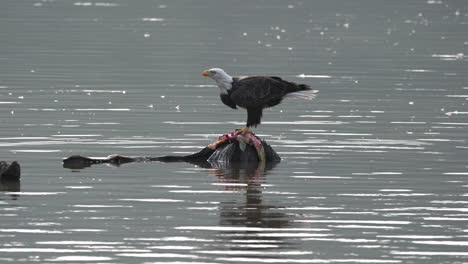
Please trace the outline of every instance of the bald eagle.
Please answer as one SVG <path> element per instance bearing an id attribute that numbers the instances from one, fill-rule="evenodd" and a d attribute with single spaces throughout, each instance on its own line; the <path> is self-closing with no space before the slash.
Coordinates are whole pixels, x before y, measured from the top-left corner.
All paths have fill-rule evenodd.
<path id="1" fill-rule="evenodd" d="M 308 85 L 302 84 L 298 84 L 284 80 L 279 77 L 271 76 L 259 76 L 237 77 L 232 77 L 226 73 L 223 69 L 217 68 L 213 68 L 202 72 L 203 76 L 209 77 L 216 81 L 220 90 L 220 97 L 222 102 L 230 108 L 237 109 L 237 106 L 247 109 L 247 118 L 246 127 L 255 127 L 260 124 L 264 108 L 272 107 L 279 104 L 284 98 L 291 97 L 297 97 L 307 99 L 313 99 L 316 91 L 312 90 Z"/>

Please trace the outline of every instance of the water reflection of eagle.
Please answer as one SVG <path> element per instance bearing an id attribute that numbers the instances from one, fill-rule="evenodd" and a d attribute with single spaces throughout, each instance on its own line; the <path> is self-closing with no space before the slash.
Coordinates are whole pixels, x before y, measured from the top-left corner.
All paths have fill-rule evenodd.
<path id="1" fill-rule="evenodd" d="M 202 72 L 202 75 L 209 77 L 216 81 L 220 90 L 220 97 L 222 102 L 230 108 L 237 109 L 238 106 L 247 110 L 247 114 L 246 131 L 250 127 L 255 127 L 260 124 L 264 108 L 272 107 L 279 104 L 285 98 L 291 97 L 309 99 L 314 99 L 316 91 L 311 89 L 308 85 L 294 83 L 275 76 L 259 76 L 237 77 L 232 77 L 223 70 L 218 68 L 214 68 Z"/>
<path id="2" fill-rule="evenodd" d="M 226 189 L 231 190 L 239 190 L 244 193 L 245 199 L 226 202 L 222 202 L 220 206 L 220 226 L 240 226 L 249 227 L 272 228 L 277 228 L 289 226 L 291 221 L 285 213 L 281 212 L 280 207 L 263 202 L 262 192 L 265 188 L 263 185 L 265 181 L 265 177 L 270 170 L 274 169 L 276 163 L 270 163 L 264 168 L 253 165 L 249 166 L 237 166 L 233 164 L 224 168 L 218 168 L 214 169 L 209 173 L 220 179 L 222 185 L 223 183 Z M 243 237 L 237 231 L 238 238 Z M 247 238 L 251 232 L 246 232 Z"/>

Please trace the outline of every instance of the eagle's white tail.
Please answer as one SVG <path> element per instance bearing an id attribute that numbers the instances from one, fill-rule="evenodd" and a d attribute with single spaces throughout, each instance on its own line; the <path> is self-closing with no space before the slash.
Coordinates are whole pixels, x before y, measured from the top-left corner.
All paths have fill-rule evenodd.
<path id="1" fill-rule="evenodd" d="M 289 93 L 285 95 L 285 98 L 300 98 L 304 99 L 311 100 L 315 98 L 317 93 L 318 93 L 318 90 L 303 90 L 301 91 Z"/>

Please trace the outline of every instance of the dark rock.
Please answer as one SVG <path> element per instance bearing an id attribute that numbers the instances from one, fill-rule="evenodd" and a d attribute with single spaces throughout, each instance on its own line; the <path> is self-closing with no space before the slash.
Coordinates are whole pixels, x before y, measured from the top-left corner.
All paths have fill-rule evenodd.
<path id="1" fill-rule="evenodd" d="M 71 156 L 63 160 L 63 167 L 71 169 L 82 169 L 95 164 L 107 164 L 115 166 L 119 166 L 126 163 L 135 162 L 148 162 L 152 161 L 167 162 L 188 162 L 206 168 L 220 168 L 225 167 L 230 164 L 235 164 L 236 166 L 257 168 L 259 164 L 263 166 L 266 165 L 270 167 L 282 160 L 269 144 L 259 139 L 263 148 L 265 156 L 265 161 L 260 161 L 259 154 L 254 146 L 246 144 L 242 144 L 235 140 L 226 140 L 214 145 L 212 144 L 198 152 L 189 155 L 181 156 L 175 156 L 171 155 L 167 156 L 151 157 L 126 156 L 115 154 L 100 158 L 93 158 L 77 155 Z"/>
<path id="2" fill-rule="evenodd" d="M 242 164 L 251 163 L 258 163 L 259 161 L 257 150 L 251 145 L 246 145 L 243 151 L 237 142 L 233 142 L 231 143 L 225 144 L 218 147 L 208 158 L 208 162 L 213 163 L 238 163 Z M 264 141 L 262 143 L 265 153 L 265 157 L 267 162 L 279 162 L 281 159 L 277 153 L 273 150 L 271 146 Z"/>
<path id="3" fill-rule="evenodd" d="M 19 181 L 20 179 L 20 165 L 15 161 L 8 163 L 4 161 L 0 161 L 0 180 L 5 181 Z"/>

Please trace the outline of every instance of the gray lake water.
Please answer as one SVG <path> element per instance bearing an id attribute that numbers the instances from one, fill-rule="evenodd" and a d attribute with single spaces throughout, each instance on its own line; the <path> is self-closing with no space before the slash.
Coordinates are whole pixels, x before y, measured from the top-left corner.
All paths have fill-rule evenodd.
<path id="1" fill-rule="evenodd" d="M 272 1 L 123 1 L 88 2 L 52 0 L 17 0 L 0 2 L 0 160 L 17 160 L 22 166 L 21 184 L 2 183 L 0 195 L 0 263 L 430 263 L 468 263 L 468 76 L 468 5 L 466 0 L 373 1 L 369 0 Z M 112 154 L 147 156 L 194 153 L 215 140 L 217 136 L 244 125 L 246 112 L 230 110 L 220 102 L 215 83 L 201 76 L 201 70 L 219 66 L 234 75 L 266 74 L 309 85 L 320 91 L 315 101 L 289 99 L 264 113 L 263 124 L 254 131 L 270 143 L 284 160 L 271 169 L 202 168 L 188 163 L 134 163 L 119 167 L 95 166 L 80 171 L 62 168 L 62 159 L 70 155 L 105 156 Z"/>

